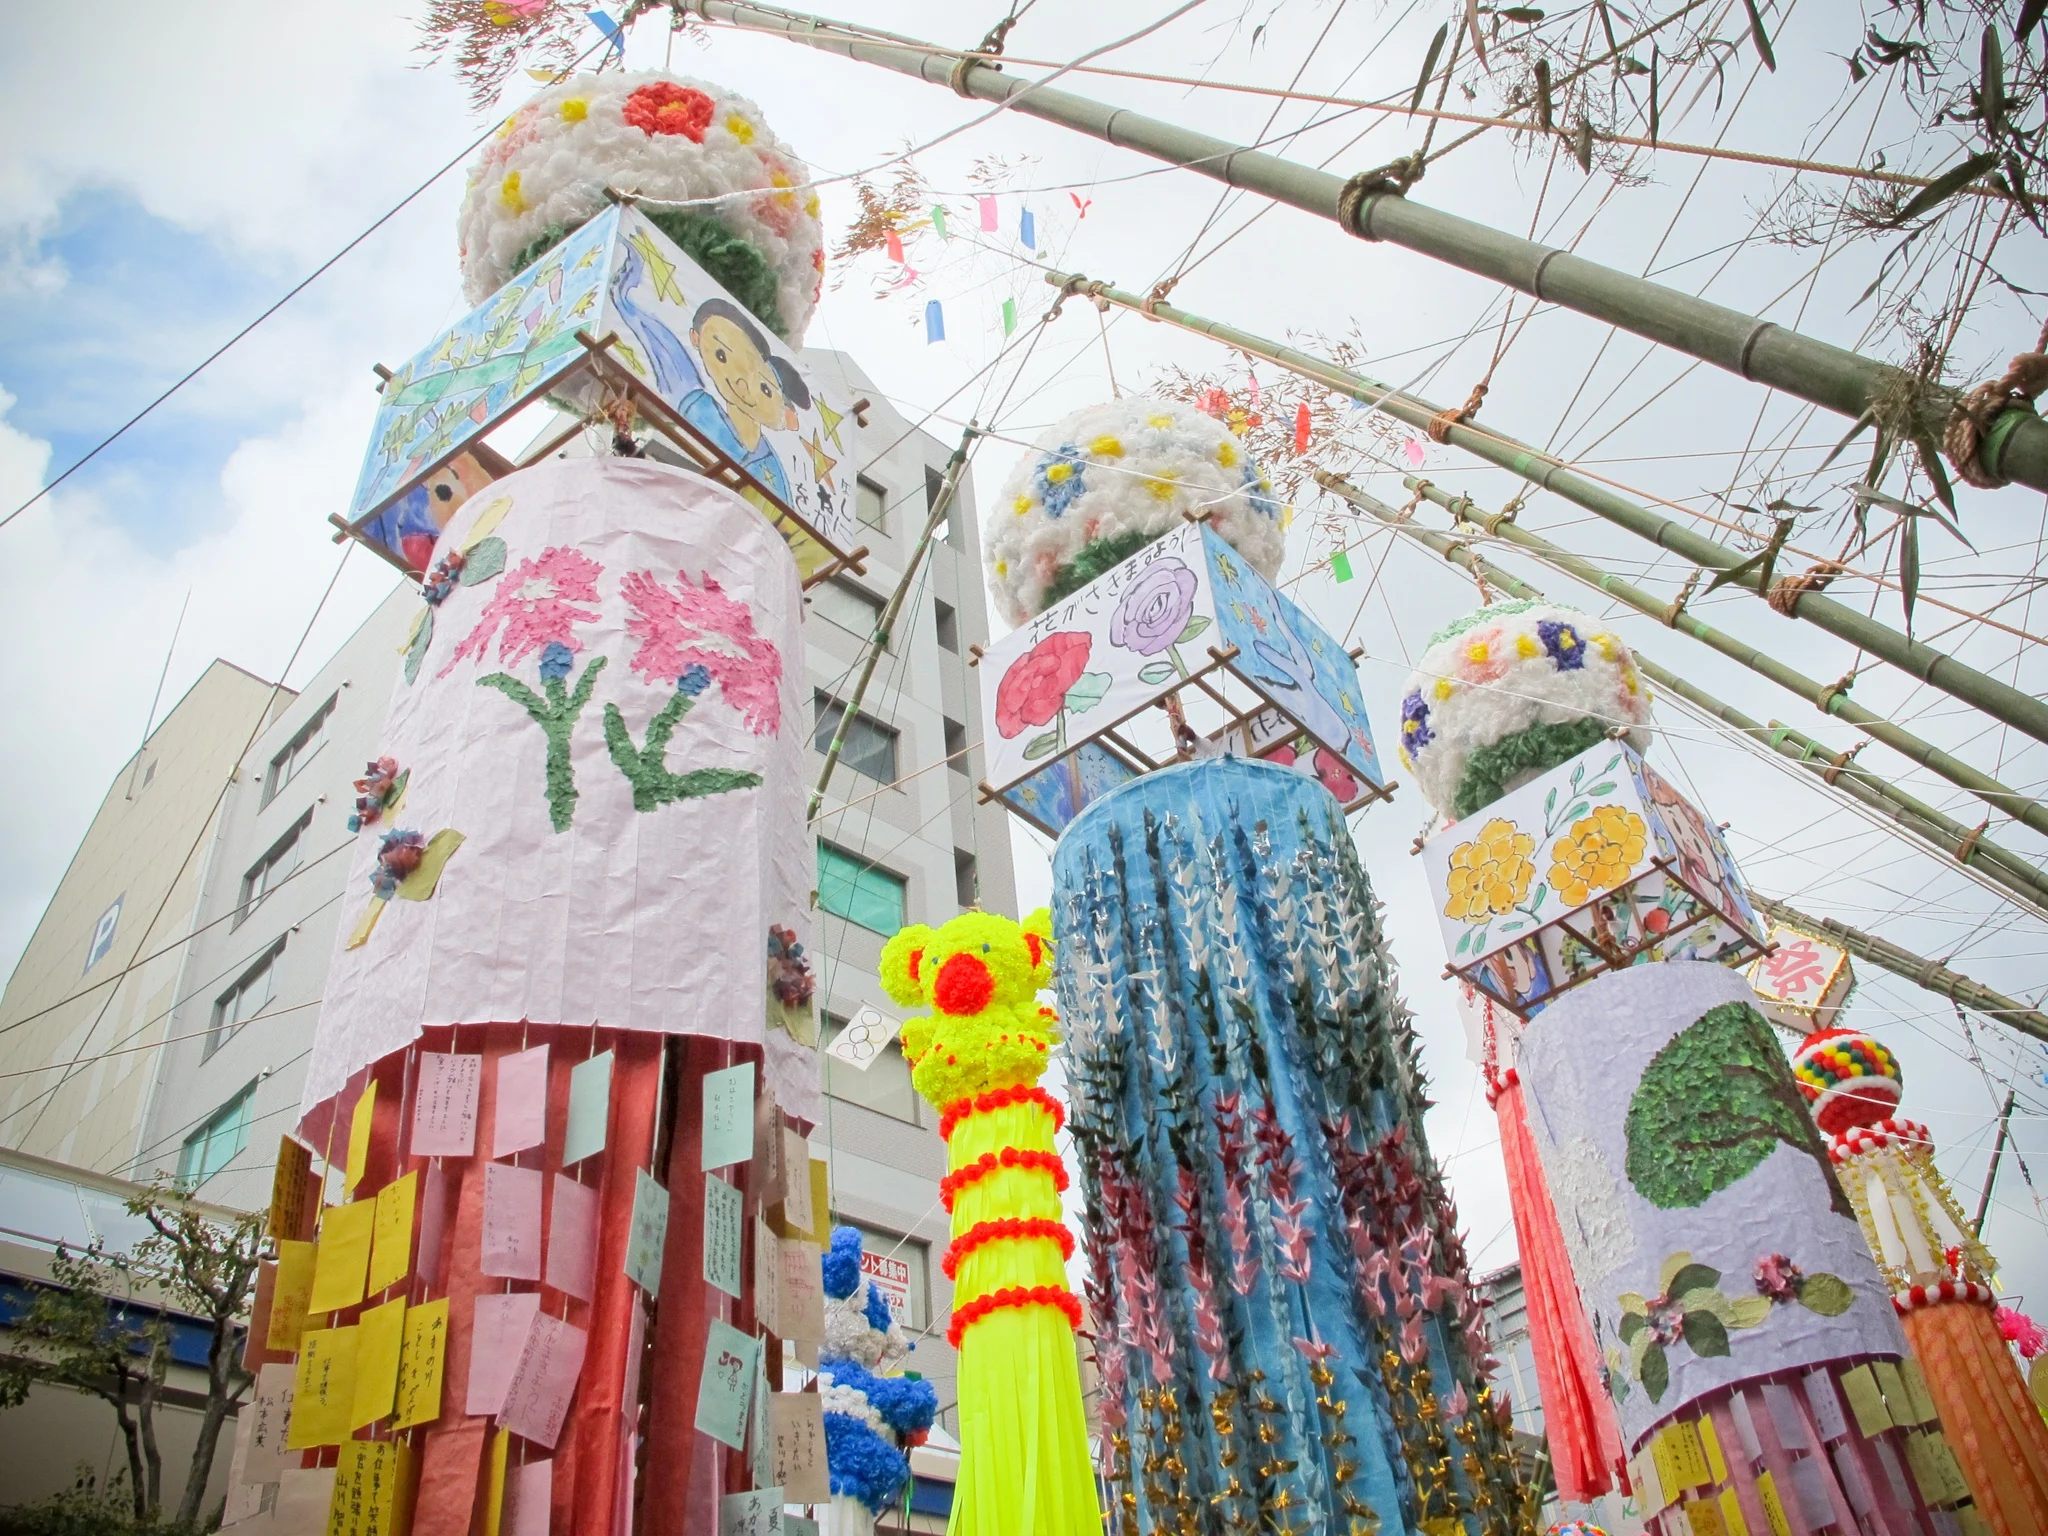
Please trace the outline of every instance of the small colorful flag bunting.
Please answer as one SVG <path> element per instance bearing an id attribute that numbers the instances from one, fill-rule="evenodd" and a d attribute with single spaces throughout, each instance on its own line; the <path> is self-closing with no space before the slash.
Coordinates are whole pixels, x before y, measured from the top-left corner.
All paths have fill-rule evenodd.
<path id="1" fill-rule="evenodd" d="M 945 207 L 936 205 L 931 210 L 931 219 L 934 229 L 942 240 L 949 239 L 946 223 L 947 215 Z"/>
<path id="2" fill-rule="evenodd" d="M 1293 446 L 1296 455 L 1305 452 L 1309 444 L 1311 427 L 1311 417 L 1307 402 L 1298 402 L 1294 423 Z"/>
<path id="3" fill-rule="evenodd" d="M 997 200 L 992 196 L 982 196 L 977 199 L 979 213 L 980 229 L 984 232 L 994 232 L 998 229 Z"/>
<path id="4" fill-rule="evenodd" d="M 942 306 L 940 300 L 934 299 L 927 303 L 925 314 L 928 345 L 945 340 L 945 329 Z"/>
<path id="5" fill-rule="evenodd" d="M 1330 566 L 1335 580 L 1339 583 L 1349 582 L 1354 575 L 1348 552 L 1339 549 L 1331 557 Z"/>
<path id="6" fill-rule="evenodd" d="M 609 45 L 608 52 L 623 55 L 624 33 L 617 22 L 601 10 L 592 8 L 585 12 L 588 19 L 606 39 Z"/>
<path id="7" fill-rule="evenodd" d="M 1017 312 L 1016 303 L 1013 298 L 1006 298 L 1002 305 L 1002 317 L 1003 329 L 1005 336 L 1012 334 L 1016 328 L 1017 320 Z"/>
<path id="8" fill-rule="evenodd" d="M 1019 237 L 1022 244 L 1028 249 L 1035 251 L 1037 248 L 1035 238 L 1035 219 L 1032 210 L 1026 209 L 1020 213 Z"/>
<path id="9" fill-rule="evenodd" d="M 1407 463 L 1411 468 L 1420 469 L 1424 465 L 1426 458 L 1426 450 L 1420 438 L 1411 437 L 1404 442 L 1403 453 Z"/>
<path id="10" fill-rule="evenodd" d="M 900 236 L 896 230 L 892 228 L 885 232 L 885 241 L 887 254 L 890 260 L 900 263 L 905 262 L 905 250 Z"/>

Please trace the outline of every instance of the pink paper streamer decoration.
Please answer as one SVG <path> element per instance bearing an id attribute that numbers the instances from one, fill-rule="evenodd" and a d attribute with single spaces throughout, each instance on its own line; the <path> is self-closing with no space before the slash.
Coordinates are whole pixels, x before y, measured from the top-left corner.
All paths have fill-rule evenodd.
<path id="1" fill-rule="evenodd" d="M 538 1293 L 484 1294 L 476 1298 L 473 1336 L 464 1412 L 469 1415 L 496 1415 L 502 1410 L 514 1371 L 522 1357 L 528 1333 L 540 1309 Z"/>
<path id="2" fill-rule="evenodd" d="M 541 1276 L 541 1225 L 544 1176 L 539 1169 L 525 1169 L 493 1162 L 486 1166 L 482 1230 L 482 1272 L 487 1275 L 515 1279 L 538 1280 Z"/>
<path id="3" fill-rule="evenodd" d="M 992 196 L 979 196 L 977 200 L 980 228 L 983 232 L 994 232 L 998 229 L 997 200 Z"/>
<path id="4" fill-rule="evenodd" d="M 554 1176 L 553 1200 L 550 1214 L 544 1279 L 547 1285 L 587 1302 L 593 1300 L 599 1201 L 598 1190 L 559 1173 Z"/>
<path id="5" fill-rule="evenodd" d="M 510 1381 L 500 1419 L 503 1428 L 553 1450 L 560 1434 L 584 1359 L 588 1340 L 587 1331 L 544 1313 L 535 1317 Z"/>
<path id="6" fill-rule="evenodd" d="M 509 1536 L 549 1536 L 552 1492 L 552 1459 L 528 1461 L 516 1469 L 510 1493 L 510 1518 L 502 1523 Z"/>
<path id="7" fill-rule="evenodd" d="M 505 1157 L 543 1143 L 545 1135 L 548 1048 L 545 1044 L 499 1059 L 492 1157 Z"/>
<path id="8" fill-rule="evenodd" d="M 410 1152 L 415 1156 L 471 1156 L 474 1150 L 483 1056 L 479 1055 L 427 1053 L 421 1054 Z"/>

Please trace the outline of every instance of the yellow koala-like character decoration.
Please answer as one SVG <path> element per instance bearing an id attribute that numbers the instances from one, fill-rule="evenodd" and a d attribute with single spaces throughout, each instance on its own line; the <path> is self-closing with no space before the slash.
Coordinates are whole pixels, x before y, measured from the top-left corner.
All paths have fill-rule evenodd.
<path id="1" fill-rule="evenodd" d="M 916 924 L 901 930 L 883 947 L 880 978 L 889 996 L 904 1007 L 929 1007 L 933 1013 L 906 1021 L 900 1039 L 918 1093 L 941 1109 L 989 1089 L 1033 1084 L 1045 1070 L 1050 1047 L 1058 1038 L 1055 1014 L 1037 1003 L 1036 992 L 1052 983 L 1051 913 L 1042 908 L 1021 922 L 995 914 L 967 912 L 936 929 Z"/>

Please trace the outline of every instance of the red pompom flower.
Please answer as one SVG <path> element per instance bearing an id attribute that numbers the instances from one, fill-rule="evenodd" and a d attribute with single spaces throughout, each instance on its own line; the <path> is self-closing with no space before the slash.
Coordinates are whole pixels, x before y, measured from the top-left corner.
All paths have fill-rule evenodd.
<path id="1" fill-rule="evenodd" d="M 701 144 L 713 112 L 713 102 L 704 92 L 667 81 L 657 81 L 634 90 L 627 98 L 623 110 L 624 121 L 650 135 L 680 135 Z"/>

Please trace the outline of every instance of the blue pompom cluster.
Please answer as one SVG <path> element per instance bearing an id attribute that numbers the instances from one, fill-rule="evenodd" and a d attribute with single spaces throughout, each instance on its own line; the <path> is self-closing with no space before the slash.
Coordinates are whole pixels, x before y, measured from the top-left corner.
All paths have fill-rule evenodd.
<path id="1" fill-rule="evenodd" d="M 830 1376 L 835 1385 L 863 1393 L 869 1404 L 898 1435 L 906 1436 L 930 1429 L 936 1414 L 936 1393 L 931 1383 L 915 1376 L 878 1376 L 851 1359 L 835 1358 L 821 1361 L 821 1369 Z"/>
<path id="2" fill-rule="evenodd" d="M 855 1498 L 878 1516 L 891 1507 L 911 1474 L 906 1455 L 857 1417 L 828 1410 L 823 1414 L 831 1492 Z"/>
<path id="3" fill-rule="evenodd" d="M 841 1300 L 851 1295 L 861 1280 L 862 1234 L 853 1227 L 841 1226 L 833 1230 L 829 1247 L 822 1257 L 822 1278 L 825 1295 Z"/>

